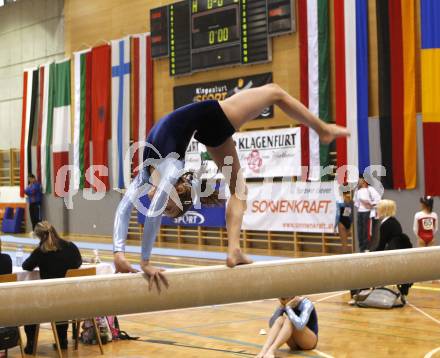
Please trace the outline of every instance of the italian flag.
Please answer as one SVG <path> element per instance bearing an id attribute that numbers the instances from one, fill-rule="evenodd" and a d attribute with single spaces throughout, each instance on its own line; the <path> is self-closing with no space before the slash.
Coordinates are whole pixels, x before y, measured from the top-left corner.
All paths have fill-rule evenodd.
<path id="1" fill-rule="evenodd" d="M 69 191 L 69 177 L 60 170 L 63 166 L 69 164 L 70 125 L 71 98 L 70 91 L 70 72 L 71 60 L 67 60 L 55 64 L 55 85 L 54 96 L 53 119 L 53 135 L 52 139 L 53 157 L 53 163 L 55 183 L 54 187 L 56 196 L 63 196 Z"/>
<path id="2" fill-rule="evenodd" d="M 74 53 L 74 95 L 75 101 L 74 106 L 74 135 L 73 158 L 74 165 L 73 188 L 75 190 L 82 189 L 90 187 L 90 181 L 86 179 L 86 172 L 90 165 L 91 114 L 91 66 L 92 56 L 91 49 Z"/>
<path id="3" fill-rule="evenodd" d="M 308 107 L 311 112 L 326 122 L 330 122 L 330 69 L 329 65 L 330 61 L 329 42 L 329 13 L 328 0 L 298 0 L 298 7 L 300 58 L 300 98 L 302 103 Z M 320 180 L 321 176 L 320 166 L 325 167 L 329 164 L 329 146 L 320 144 L 318 135 L 315 131 L 303 126 L 301 130 L 302 160 L 302 166 L 308 168 L 307 180 Z"/>

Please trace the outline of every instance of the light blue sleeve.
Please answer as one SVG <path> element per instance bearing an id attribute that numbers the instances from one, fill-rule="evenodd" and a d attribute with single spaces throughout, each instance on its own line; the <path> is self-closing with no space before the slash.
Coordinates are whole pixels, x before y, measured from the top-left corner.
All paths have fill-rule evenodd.
<path id="1" fill-rule="evenodd" d="M 272 327 L 275 322 L 278 318 L 284 314 L 285 310 L 285 308 L 283 307 L 278 307 L 272 316 L 269 321 L 269 327 Z"/>
<path id="2" fill-rule="evenodd" d="M 299 307 L 300 311 L 301 311 L 300 316 L 297 316 L 294 311 L 290 306 L 286 306 L 286 312 L 291 322 L 295 327 L 295 328 L 299 330 L 303 330 L 306 326 L 309 320 L 311 314 L 314 308 L 313 304 L 309 299 L 305 298 L 299 303 Z"/>
<path id="3" fill-rule="evenodd" d="M 160 229 L 161 221 L 163 213 L 167 205 L 170 194 L 174 190 L 174 186 L 180 176 L 182 175 L 183 163 L 177 160 L 169 159 L 161 163 L 157 168 L 159 172 L 161 180 L 157 187 L 156 192 L 151 202 L 145 219 L 141 251 L 142 260 L 149 260 L 158 233 Z"/>

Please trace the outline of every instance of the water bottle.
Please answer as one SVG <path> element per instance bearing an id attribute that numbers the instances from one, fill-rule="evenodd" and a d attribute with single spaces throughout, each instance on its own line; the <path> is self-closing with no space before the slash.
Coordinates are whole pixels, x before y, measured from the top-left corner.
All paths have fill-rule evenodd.
<path id="1" fill-rule="evenodd" d="M 24 252 L 23 247 L 22 245 L 18 245 L 16 251 L 16 266 L 22 267 Z"/>
<path id="2" fill-rule="evenodd" d="M 94 254 L 94 263 L 97 264 L 101 263 L 101 261 L 99 255 L 99 250 L 97 249 L 95 249 L 93 250 Z"/>

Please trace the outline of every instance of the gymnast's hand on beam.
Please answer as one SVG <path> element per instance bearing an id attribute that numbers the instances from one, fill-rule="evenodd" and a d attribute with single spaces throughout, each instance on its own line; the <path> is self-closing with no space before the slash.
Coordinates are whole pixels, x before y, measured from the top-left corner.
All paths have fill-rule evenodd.
<path id="1" fill-rule="evenodd" d="M 146 273 L 149 279 L 149 288 L 150 292 L 151 290 L 155 284 L 159 294 L 160 293 L 162 288 L 161 285 L 164 285 L 166 289 L 167 287 L 168 289 L 169 285 L 168 281 L 163 273 L 165 270 L 160 268 L 156 268 L 149 264 L 149 261 L 143 261 L 145 260 L 141 261 L 141 267 L 144 273 Z"/>
<path id="2" fill-rule="evenodd" d="M 114 263 L 116 271 L 116 273 L 135 273 L 140 271 L 132 267 L 128 260 L 125 257 L 124 253 L 122 252 L 115 252 L 114 255 Z"/>

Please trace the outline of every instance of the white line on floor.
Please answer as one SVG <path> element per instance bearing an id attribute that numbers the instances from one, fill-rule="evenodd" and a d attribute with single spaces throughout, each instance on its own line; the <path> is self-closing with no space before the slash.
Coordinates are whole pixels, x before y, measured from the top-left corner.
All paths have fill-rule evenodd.
<path id="1" fill-rule="evenodd" d="M 433 357 L 434 354 L 440 351 L 440 347 L 437 348 L 427 353 L 424 357 L 425 358 L 429 358 Z"/>
<path id="2" fill-rule="evenodd" d="M 412 304 L 408 302 L 408 305 L 423 315 L 440 325 L 440 320 L 439 320 L 425 312 L 419 308 Z"/>
<path id="3" fill-rule="evenodd" d="M 334 358 L 334 357 L 330 355 L 320 351 L 316 349 L 312 350 L 312 352 L 314 352 L 323 357 L 328 358 Z"/>
<path id="4" fill-rule="evenodd" d="M 313 303 L 318 303 L 331 298 L 335 297 L 340 296 L 346 293 L 348 291 L 340 291 L 340 292 L 333 294 L 329 296 L 327 296 L 323 298 L 317 300 Z"/>

